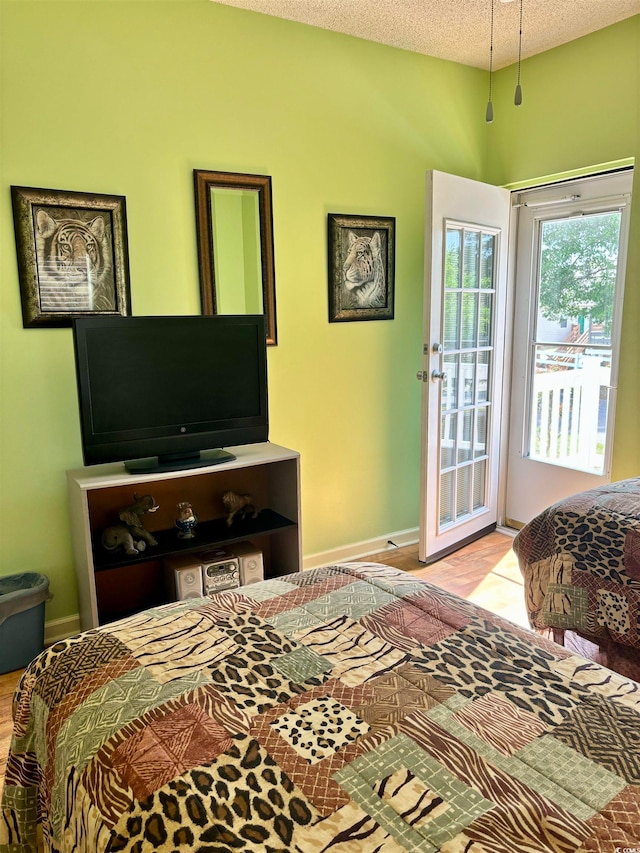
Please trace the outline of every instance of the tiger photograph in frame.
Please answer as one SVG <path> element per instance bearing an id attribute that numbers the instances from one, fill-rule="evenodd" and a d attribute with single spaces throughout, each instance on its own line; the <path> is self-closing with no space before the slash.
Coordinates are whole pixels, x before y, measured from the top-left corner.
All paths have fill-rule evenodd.
<path id="1" fill-rule="evenodd" d="M 131 309 L 125 198 L 122 196 L 11 186 L 12 201 L 23 323 L 24 328 L 71 326 L 74 317 L 101 315 L 130 315 Z"/>
<path id="2" fill-rule="evenodd" d="M 394 319 L 395 256 L 395 217 L 376 217 L 329 213 L 328 221 L 329 322 Z"/>

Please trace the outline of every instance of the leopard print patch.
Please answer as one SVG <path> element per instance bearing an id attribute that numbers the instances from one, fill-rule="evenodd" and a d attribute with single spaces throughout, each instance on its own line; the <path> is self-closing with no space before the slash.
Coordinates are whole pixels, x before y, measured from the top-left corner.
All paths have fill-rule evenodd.
<path id="1" fill-rule="evenodd" d="M 263 713 L 272 706 L 286 702 L 294 696 L 322 683 L 328 677 L 324 674 L 308 678 L 302 684 L 289 679 L 273 665 L 301 647 L 288 640 L 267 623 L 254 615 L 241 614 L 231 617 L 227 626 L 239 648 L 238 653 L 230 655 L 211 669 L 211 684 L 223 695 L 229 697 L 234 704 L 250 716 Z"/>
<path id="2" fill-rule="evenodd" d="M 555 655 L 540 647 L 533 648 L 529 639 L 519 637 L 484 619 L 478 618 L 463 630 L 428 648 L 423 646 L 415 655 L 414 664 L 433 674 L 439 681 L 452 687 L 463 697 L 473 699 L 499 691 L 508 700 L 546 724 L 558 724 L 575 706 L 579 699 L 568 692 L 559 674 L 554 671 L 553 665 L 557 660 Z"/>
<path id="3" fill-rule="evenodd" d="M 339 748 L 354 741 L 369 730 L 369 725 L 346 707 L 328 696 L 324 696 L 299 705 L 292 711 L 281 716 L 270 725 L 304 758 L 313 764 L 336 752 Z"/>
<path id="4" fill-rule="evenodd" d="M 282 851 L 290 849 L 295 835 L 318 820 L 318 813 L 258 742 L 246 735 L 234 736 L 234 745 L 211 763 L 196 768 L 173 780 L 150 796 L 134 803 L 121 817 L 113 831 L 106 853 L 141 853 L 145 851 L 168 853 L 177 849 L 208 851 L 214 853 L 232 851 Z"/>
<path id="5" fill-rule="evenodd" d="M 586 512 L 583 523 L 576 524 L 575 515 L 568 512 L 558 511 L 554 517 L 556 553 L 569 553 L 573 557 L 575 570 L 588 572 L 603 579 L 608 579 L 623 585 L 629 584 L 629 579 L 623 567 L 625 539 L 628 528 L 628 519 L 614 517 L 595 506 Z"/>
<path id="6" fill-rule="evenodd" d="M 598 596 L 598 602 L 597 619 L 599 624 L 608 628 L 611 633 L 621 635 L 629 634 L 630 626 L 628 602 L 625 597 L 610 591 L 600 589 L 597 594 Z"/>

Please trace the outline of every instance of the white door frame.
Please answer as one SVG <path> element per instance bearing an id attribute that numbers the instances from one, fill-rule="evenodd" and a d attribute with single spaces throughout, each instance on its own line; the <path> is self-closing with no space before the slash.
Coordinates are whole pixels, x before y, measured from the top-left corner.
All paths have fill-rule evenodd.
<path id="1" fill-rule="evenodd" d="M 505 388 L 505 419 L 501 455 L 501 523 L 520 527 L 547 506 L 566 496 L 610 481 L 610 459 L 603 476 L 556 466 L 551 463 L 523 458 L 522 451 L 524 439 L 523 426 L 520 421 L 527 402 L 530 379 L 526 365 L 518 366 L 512 382 L 505 370 L 505 382 L 509 381 L 509 389 Z M 510 240 L 509 308 L 510 357 L 505 364 L 510 374 L 514 363 L 513 341 L 517 339 L 529 351 L 532 332 L 531 306 L 527 300 L 527 310 L 515 315 L 517 275 L 523 271 L 530 279 L 537 261 L 531 255 L 532 246 L 517 246 L 519 211 L 524 210 L 534 219 L 534 229 L 538 218 L 570 215 L 572 211 L 594 212 L 615 207 L 613 197 L 624 195 L 623 189 L 629 181 L 629 169 L 623 174 L 588 175 L 551 185 L 512 192 L 514 202 Z M 621 301 L 624 289 L 629 209 L 623 211 L 618 264 L 618 302 L 615 307 L 612 337 L 614 357 L 611 370 L 610 427 L 612 437 L 617 379 L 616 348 L 618 352 L 621 318 Z M 514 506 L 514 480 L 525 482 L 533 500 L 524 502 L 529 508 Z M 531 202 L 531 208 L 524 207 L 523 202 Z M 520 270 L 516 268 L 516 248 Z"/>

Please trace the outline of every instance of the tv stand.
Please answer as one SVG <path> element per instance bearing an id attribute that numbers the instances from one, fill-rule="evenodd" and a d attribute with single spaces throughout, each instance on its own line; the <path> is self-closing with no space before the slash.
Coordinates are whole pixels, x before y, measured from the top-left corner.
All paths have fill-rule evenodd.
<path id="1" fill-rule="evenodd" d="M 171 600 L 169 590 L 165 587 L 164 558 L 186 555 L 198 562 L 200 553 L 249 539 L 262 553 L 265 579 L 301 571 L 300 492 L 300 461 L 298 452 L 267 442 L 231 448 L 234 459 L 191 469 L 168 470 L 129 474 L 122 463 L 93 466 L 67 472 L 72 541 L 78 590 L 81 627 L 85 630 Z M 118 512 L 134 502 L 134 496 L 152 495 L 159 509 L 145 517 L 144 525 L 159 543 L 135 555 L 104 550 L 100 540 L 103 529 L 118 522 Z M 228 526 L 221 495 L 230 490 L 238 494 L 251 494 L 259 513 L 256 518 L 236 519 Z M 190 501 L 199 519 L 194 539 L 180 539 L 175 524 L 178 502 Z"/>
<path id="2" fill-rule="evenodd" d="M 221 449 L 214 449 L 195 453 L 175 454 L 169 454 L 139 459 L 127 460 L 124 464 L 127 471 L 131 474 L 141 474 L 160 473 L 170 471 L 179 471 L 202 467 L 206 467 L 232 461 L 236 458 L 232 453 Z"/>

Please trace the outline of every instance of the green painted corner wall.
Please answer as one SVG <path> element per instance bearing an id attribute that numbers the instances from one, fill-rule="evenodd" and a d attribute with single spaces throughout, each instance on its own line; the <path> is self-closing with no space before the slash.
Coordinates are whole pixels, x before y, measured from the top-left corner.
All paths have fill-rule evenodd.
<path id="1" fill-rule="evenodd" d="M 271 439 L 302 452 L 303 552 L 311 554 L 418 525 L 420 385 L 415 379 L 421 353 L 424 201 L 424 174 L 431 168 L 501 183 L 638 154 L 639 69 L 618 54 L 639 49 L 637 18 L 524 63 L 525 103 L 517 116 L 501 117 L 511 69 L 496 74 L 496 122 L 484 126 L 487 75 L 483 71 L 200 0 L 161 2 L 0 2 L 1 123 L 0 130 L 0 455 L 0 574 L 31 570 L 48 573 L 55 598 L 46 608 L 49 621 L 78 611 L 66 505 L 65 470 L 82 465 L 70 329 L 22 329 L 9 185 L 126 195 L 133 312 L 137 314 L 199 313 L 199 298 L 192 175 L 193 168 L 272 175 L 279 346 L 269 349 Z M 328 324 L 326 220 L 327 212 L 396 216 L 397 230 L 395 320 Z M 637 391 L 626 389 L 619 416 L 615 471 L 637 473 L 638 452 L 632 439 L 638 419 Z M 619 111 L 606 131 L 601 105 L 589 103 L 588 92 L 603 74 L 615 88 L 620 62 L 631 73 L 624 83 L 630 108 Z M 637 372 L 637 342 L 629 330 L 639 317 L 636 250 L 630 262 L 621 385 Z M 577 60 L 588 62 L 582 74 L 571 72 L 580 93 L 575 110 L 556 93 L 548 131 L 542 134 L 536 124 L 546 116 L 543 80 L 563 79 Z M 635 214 L 632 228 L 638 245 L 639 217 Z"/>
<path id="2" fill-rule="evenodd" d="M 522 69 L 523 105 L 517 109 L 512 104 L 517 72 L 514 66 L 496 74 L 495 97 L 495 121 L 487 130 L 487 159 L 485 180 L 499 184 L 510 184 L 634 158 L 640 164 L 640 15 L 631 18 L 526 61 Z M 625 290 L 612 477 L 620 479 L 640 475 L 640 443 L 637 432 L 640 419 L 640 384 L 637 377 L 640 364 L 640 215 L 638 175 L 634 183 L 636 199 L 632 206 Z"/>

